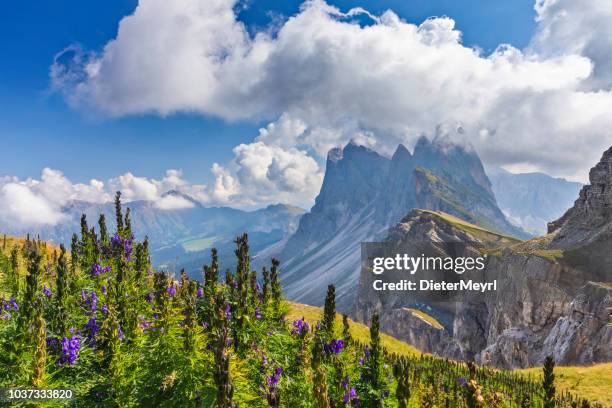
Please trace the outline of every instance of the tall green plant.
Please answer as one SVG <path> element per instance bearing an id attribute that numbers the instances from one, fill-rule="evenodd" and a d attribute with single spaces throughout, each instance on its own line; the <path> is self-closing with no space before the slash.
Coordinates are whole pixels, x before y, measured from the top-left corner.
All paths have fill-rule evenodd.
<path id="1" fill-rule="evenodd" d="M 324 307 L 324 311 L 323 318 L 321 324 L 321 329 L 324 334 L 328 337 L 333 337 L 336 311 L 335 300 L 335 285 L 329 285 L 327 291 Z"/>
<path id="2" fill-rule="evenodd" d="M 542 391 L 543 403 L 544 408 L 552 408 L 556 406 L 555 397 L 556 390 L 554 382 L 555 382 L 555 376 L 554 372 L 555 362 L 553 356 L 549 356 L 545 359 L 543 368 Z"/>

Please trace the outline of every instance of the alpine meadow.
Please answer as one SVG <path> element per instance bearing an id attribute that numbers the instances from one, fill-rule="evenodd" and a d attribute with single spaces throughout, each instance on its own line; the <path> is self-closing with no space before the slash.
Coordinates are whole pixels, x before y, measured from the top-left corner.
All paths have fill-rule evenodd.
<path id="1" fill-rule="evenodd" d="M 179 407 L 335 407 L 350 406 L 373 407 L 481 407 L 592 407 L 601 406 L 555 386 L 554 361 L 547 358 L 542 377 L 460 363 L 417 353 L 415 349 L 396 346 L 400 342 L 381 341 L 378 316 L 373 314 L 368 336 L 344 315 L 341 322 L 336 315 L 334 286 L 328 288 L 322 317 L 315 322 L 304 317 L 286 320 L 289 314 L 300 313 L 300 305 L 285 302 L 279 280 L 279 262 L 272 258 L 270 268 L 262 268 L 260 275 L 251 269 L 247 234 L 235 238 L 236 271 L 226 270 L 223 277 L 215 248 L 211 252 L 210 264 L 203 267 L 202 283 L 188 278 L 184 271 L 178 279 L 151 268 L 147 240 L 136 242 L 132 230 L 129 207 L 124 215 L 118 192 L 115 200 L 117 232 L 108 232 L 104 216 L 99 217 L 98 227 L 90 227 L 84 215 L 81 220 L 81 236 L 73 235 L 70 251 L 33 238 L 17 239 L 4 235 L 0 255 L 2 317 L 0 321 L 1 367 L 0 386 L 7 388 L 48 388 L 72 390 L 74 397 L 66 404 L 81 407 L 95 406 L 122 407 L 140 406 Z M 54 399 L 38 406 L 64 406 L 63 401 Z M 15 406 L 30 406 L 31 402 L 15 402 Z"/>

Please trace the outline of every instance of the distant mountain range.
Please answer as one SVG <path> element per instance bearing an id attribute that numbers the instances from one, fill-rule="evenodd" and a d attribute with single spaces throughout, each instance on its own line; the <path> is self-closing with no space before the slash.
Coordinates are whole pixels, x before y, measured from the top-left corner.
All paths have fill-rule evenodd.
<path id="1" fill-rule="evenodd" d="M 499 168 L 488 170 L 488 175 L 492 183 L 492 188 L 499 206 L 510 221 L 526 231 L 535 235 L 540 235 L 546 233 L 548 223 L 560 217 L 566 210 L 572 206 L 582 187 L 582 183 L 572 182 L 559 178 L 554 178 L 542 173 L 531 173 L 513 174 Z"/>
<path id="2" fill-rule="evenodd" d="M 205 207 L 190 197 L 175 191 L 169 191 L 164 195 L 189 200 L 193 205 L 189 208 L 167 210 L 160 208 L 154 201 L 135 201 L 124 204 L 131 209 L 132 223 L 141 240 L 145 236 L 149 237 L 152 261 L 156 267 L 171 272 L 177 272 L 184 267 L 192 277 L 201 278 L 202 264 L 209 263 L 210 249 L 215 246 L 219 251 L 220 262 L 223 268 L 233 268 L 235 260 L 233 240 L 240 234 L 247 232 L 252 253 L 255 254 L 284 240 L 297 229 L 299 217 L 306 211 L 297 207 L 286 205 L 273 205 L 254 211 L 244 211 L 227 207 Z M 104 214 L 110 231 L 115 229 L 114 203 L 97 204 L 80 201 L 73 201 L 62 210 L 68 215 L 68 220 L 54 226 L 47 226 L 36 229 L 18 229 L 0 225 L 0 231 L 7 234 L 21 236 L 28 233 L 40 235 L 44 239 L 59 243 L 69 244 L 73 233 L 80 231 L 80 216 L 85 213 L 90 227 L 97 227 L 99 214 Z"/>
<path id="3" fill-rule="evenodd" d="M 348 310 L 354 302 L 359 273 L 360 243 L 382 239 L 386 230 L 402 219 L 412 208 L 420 208 L 443 211 L 496 232 L 523 238 L 530 237 L 527 233 L 509 222 L 498 206 L 489 180 L 478 156 L 472 148 L 453 144 L 443 136 L 430 140 L 424 137 L 417 141 L 413 155 L 401 144 L 390 159 L 372 150 L 351 142 L 342 149 L 332 149 L 328 155 L 325 177 L 319 194 L 312 209 L 300 219 L 299 227 L 278 254 L 283 265 L 282 278 L 285 292 L 290 299 L 310 304 L 320 304 L 328 284 L 336 284 L 337 305 L 342 309 Z"/>

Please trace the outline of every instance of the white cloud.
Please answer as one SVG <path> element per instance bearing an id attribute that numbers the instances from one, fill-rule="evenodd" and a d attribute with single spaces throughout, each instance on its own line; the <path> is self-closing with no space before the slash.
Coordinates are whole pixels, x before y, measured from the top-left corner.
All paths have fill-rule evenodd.
<path id="1" fill-rule="evenodd" d="M 59 171 L 44 167 L 41 174 L 40 180 L 30 178 L 23 180 L 9 176 L 0 177 L 0 220 L 9 225 L 35 226 L 49 224 L 53 225 L 65 219 L 62 209 L 70 200 L 80 200 L 97 203 L 109 201 L 112 195 L 104 189 L 104 183 L 93 178 L 88 184 L 78 183 L 73 183 Z"/>
<path id="2" fill-rule="evenodd" d="M 155 206 L 160 209 L 165 210 L 178 210 L 192 208 L 196 205 L 191 201 L 184 197 L 173 195 L 166 195 L 161 198 L 155 202 Z"/>
<path id="3" fill-rule="evenodd" d="M 274 33 L 265 30 L 250 38 L 234 13 L 235 0 L 141 0 L 133 14 L 121 20 L 117 36 L 98 53 L 85 53 L 74 46 L 59 54 L 51 70 L 52 81 L 74 107 L 98 110 L 116 116 L 153 112 L 163 115 L 181 111 L 198 112 L 227 119 L 270 119 L 272 123 L 260 131 L 252 150 L 259 149 L 258 141 L 279 154 L 296 148 L 322 158 L 330 147 L 345 143 L 357 135 L 383 151 L 390 151 L 399 141 L 409 144 L 423 133 L 430 133 L 440 124 L 462 125 L 463 133 L 451 136 L 471 141 L 486 162 L 502 167 L 525 163 L 556 175 L 584 179 L 587 170 L 612 142 L 611 88 L 612 80 L 612 2 L 584 0 L 537 0 L 538 28 L 530 46 L 524 51 L 503 44 L 489 57 L 461 44 L 461 34 L 450 17 L 431 18 L 418 25 L 407 23 L 391 11 L 372 17 L 372 25 L 360 26 L 347 17 L 368 12 L 357 8 L 345 14 L 321 0 L 306 1 L 298 14 L 279 24 Z M 244 195 L 242 177 L 255 177 L 256 181 L 272 182 L 268 175 L 264 178 L 262 168 L 237 155 L 233 170 L 215 168 L 217 182 L 213 191 L 219 201 Z M 288 169 L 275 185 L 281 188 L 290 175 Z"/>
<path id="4" fill-rule="evenodd" d="M 139 200 L 152 201 L 157 208 L 165 210 L 177 210 L 195 207 L 194 202 L 177 194 L 165 194 L 172 191 L 187 195 L 204 204 L 213 203 L 213 198 L 209 197 L 210 189 L 205 185 L 190 183 L 182 178 L 182 171 L 169 169 L 161 180 L 135 176 L 129 172 L 104 182 L 95 179 L 86 184 L 72 182 L 57 170 L 46 168 L 42 170 L 40 179 L 29 178 L 24 180 L 11 176 L 0 176 L 0 223 L 17 227 L 26 227 L 46 225 L 54 225 L 66 219 L 64 207 L 74 200 L 96 203 L 106 203 L 113 200 L 115 191 L 121 191 L 124 203 Z"/>
<path id="5" fill-rule="evenodd" d="M 561 55 L 573 54 L 586 56 L 593 62 L 594 68 L 593 74 L 585 84 L 587 89 L 611 89 L 612 83 L 612 3 L 608 1 L 568 0 L 537 0 L 535 8 L 538 16 L 538 30 L 530 45 L 531 51 L 546 58 Z"/>
<path id="6" fill-rule="evenodd" d="M 109 184 L 112 191 L 121 191 L 123 199 L 127 201 L 145 200 L 150 201 L 157 199 L 160 194 L 154 181 L 144 177 L 135 177 L 132 173 L 128 172 L 116 178 L 109 180 Z"/>
<path id="7" fill-rule="evenodd" d="M 25 185 L 11 182 L 0 187 L 0 220 L 5 224 L 11 226 L 17 226 L 34 227 L 46 225 L 53 225 L 65 219 L 65 216 L 57 205 L 40 194 L 35 193 L 32 189 Z"/>
<path id="8" fill-rule="evenodd" d="M 285 148 L 267 145 L 260 140 L 250 144 L 242 144 L 234 148 L 233 152 L 235 156 L 227 168 L 215 163 L 212 170 L 215 177 L 215 183 L 211 196 L 222 202 L 247 206 L 283 202 L 303 205 L 310 203 L 317 193 L 322 181 L 323 174 L 316 161 L 305 152 L 294 148 Z"/>

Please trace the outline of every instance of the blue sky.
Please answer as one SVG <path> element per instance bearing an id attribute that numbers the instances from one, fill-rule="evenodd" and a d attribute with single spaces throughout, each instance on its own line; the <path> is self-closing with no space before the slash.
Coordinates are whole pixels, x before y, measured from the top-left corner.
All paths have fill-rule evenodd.
<path id="1" fill-rule="evenodd" d="M 85 115 L 68 107 L 61 96 L 49 92 L 48 72 L 54 55 L 70 44 L 78 43 L 87 49 L 98 50 L 116 35 L 118 21 L 133 11 L 137 1 L 73 1 L 60 0 L 56 1 L 18 1 L 5 4 L 0 19 L 0 52 L 2 59 L 0 67 L 0 134 L 3 143 L 0 152 L 0 174 L 38 178 L 43 167 L 59 169 L 73 181 L 79 182 L 94 178 L 104 180 L 129 171 L 139 175 L 159 178 L 168 167 L 183 169 L 185 178 L 195 182 L 210 182 L 210 168 L 213 162 L 226 162 L 232 158 L 232 148 L 238 144 L 250 142 L 265 123 L 243 122 L 230 122 L 197 114 L 175 114 L 164 118 L 154 115 L 141 115 L 112 119 Z M 535 28 L 533 2 L 524 0 L 485 1 L 469 0 L 350 1 L 340 0 L 329 2 L 345 10 L 359 5 L 378 15 L 389 7 L 408 22 L 419 23 L 429 16 L 447 15 L 454 19 L 466 45 L 480 47 L 487 53 L 501 43 L 510 43 L 519 48 L 526 46 Z M 251 0 L 239 15 L 252 32 L 267 26 L 273 17 L 294 15 L 298 10 L 300 1 Z"/>

